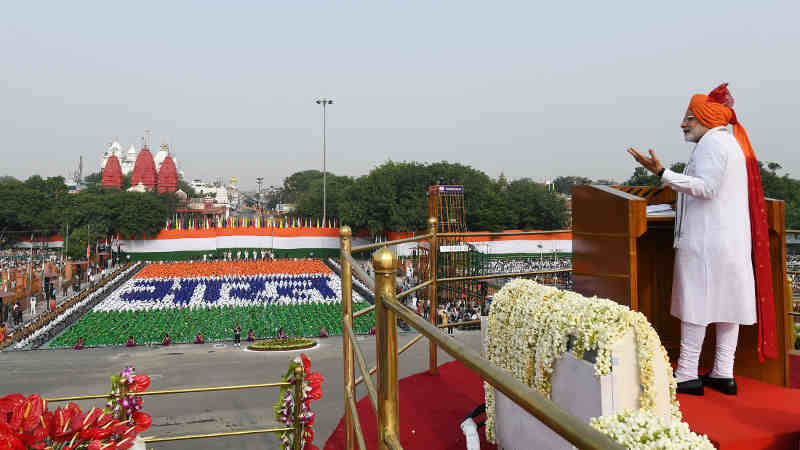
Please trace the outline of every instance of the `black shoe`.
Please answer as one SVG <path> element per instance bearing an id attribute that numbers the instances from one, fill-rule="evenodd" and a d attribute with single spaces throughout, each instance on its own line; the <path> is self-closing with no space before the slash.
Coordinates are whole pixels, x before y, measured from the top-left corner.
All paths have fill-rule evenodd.
<path id="1" fill-rule="evenodd" d="M 700 378 L 698 378 L 693 380 L 689 380 L 677 383 L 677 393 L 682 394 L 686 394 L 699 396 L 703 396 L 704 392 L 703 383 Z"/>
<path id="2" fill-rule="evenodd" d="M 709 373 L 701 376 L 701 380 L 702 384 L 707 386 L 724 394 L 729 395 L 737 395 L 738 390 L 735 378 L 715 378 L 711 377 Z"/>

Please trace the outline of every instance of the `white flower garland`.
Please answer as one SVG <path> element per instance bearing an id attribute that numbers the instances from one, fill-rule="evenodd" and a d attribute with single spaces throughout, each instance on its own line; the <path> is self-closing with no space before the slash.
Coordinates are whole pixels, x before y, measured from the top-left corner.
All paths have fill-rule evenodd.
<path id="1" fill-rule="evenodd" d="M 705 435 L 699 435 L 690 431 L 689 427 L 685 422 L 664 420 L 645 410 L 628 410 L 615 414 L 611 414 L 590 420 L 590 425 L 602 433 L 631 450 L 650 450 L 654 449 L 673 450 L 711 450 L 715 448 Z"/>
<path id="2" fill-rule="evenodd" d="M 597 351 L 595 374 L 599 377 L 611 372 L 611 349 L 632 327 L 635 333 L 641 385 L 640 408 L 646 411 L 653 411 L 655 406 L 654 379 L 654 357 L 664 358 L 668 372 L 667 377 L 670 386 L 671 414 L 678 421 L 681 416 L 676 396 L 676 385 L 666 351 L 660 343 L 660 339 L 644 315 L 610 300 L 585 297 L 577 293 L 542 285 L 530 280 L 517 279 L 506 284 L 494 297 L 487 325 L 486 358 L 525 384 L 550 397 L 551 393 L 551 378 L 555 361 L 568 350 L 568 343 L 572 342 L 570 350 L 579 358 L 588 350 Z M 493 388 L 487 383 L 485 387 L 487 415 L 486 434 L 489 441 L 494 442 L 495 401 Z"/>

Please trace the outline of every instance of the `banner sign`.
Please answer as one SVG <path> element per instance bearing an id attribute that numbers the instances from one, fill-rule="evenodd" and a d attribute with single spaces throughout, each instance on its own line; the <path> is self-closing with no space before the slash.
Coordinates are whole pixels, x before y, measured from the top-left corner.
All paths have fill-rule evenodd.
<path id="1" fill-rule="evenodd" d="M 461 185 L 439 185 L 438 188 L 439 193 L 445 193 L 449 194 L 458 193 L 463 194 L 464 192 L 464 187 Z"/>

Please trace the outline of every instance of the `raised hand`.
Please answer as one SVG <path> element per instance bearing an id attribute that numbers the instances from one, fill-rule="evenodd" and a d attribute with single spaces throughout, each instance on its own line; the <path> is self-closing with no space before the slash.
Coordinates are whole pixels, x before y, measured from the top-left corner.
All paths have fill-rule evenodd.
<path id="1" fill-rule="evenodd" d="M 636 149 L 631 147 L 627 150 L 630 155 L 640 164 L 652 173 L 657 174 L 660 172 L 663 167 L 660 161 L 654 152 L 653 149 L 649 149 L 649 153 L 650 157 L 640 154 Z"/>

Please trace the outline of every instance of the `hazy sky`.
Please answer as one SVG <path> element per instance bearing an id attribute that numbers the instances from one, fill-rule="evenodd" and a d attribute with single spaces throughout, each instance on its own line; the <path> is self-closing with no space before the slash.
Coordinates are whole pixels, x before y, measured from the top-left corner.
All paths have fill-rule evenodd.
<path id="1" fill-rule="evenodd" d="M 322 167 L 322 113 L 314 98 L 328 95 L 337 101 L 328 111 L 328 171 L 357 176 L 386 160 L 454 161 L 474 166 L 495 177 L 502 171 L 510 178 L 566 175 L 626 179 L 635 166 L 625 151 L 626 146 L 654 147 L 665 163 L 685 160 L 690 150 L 678 127 L 691 93 L 706 92 L 727 80 L 736 101 L 736 111 L 762 161 L 778 161 L 792 175 L 800 178 L 800 161 L 795 142 L 799 106 L 800 52 L 800 2 L 532 2 L 315 2 L 311 1 L 253 2 L 3 2 L 0 11 L 0 173 L 25 178 L 32 174 L 63 175 L 76 166 L 80 154 L 87 160 L 85 173 L 96 171 L 104 145 L 117 135 L 126 147 L 150 128 L 155 146 L 168 137 L 188 178 L 238 177 L 243 188 L 254 187 L 257 175 L 276 185 L 294 171 Z"/>

